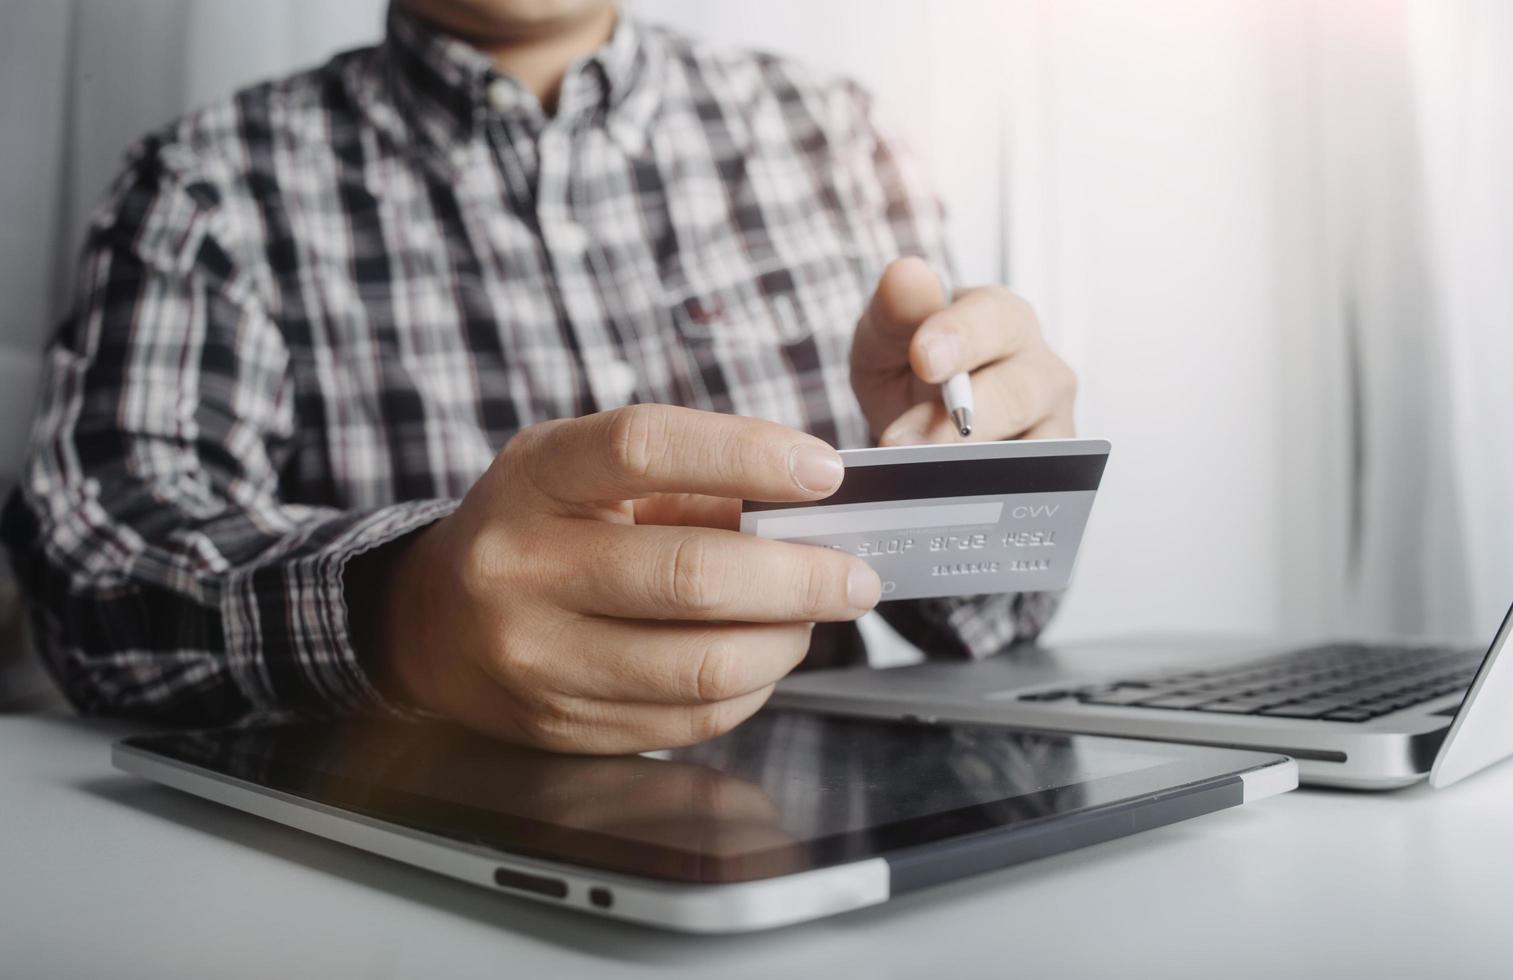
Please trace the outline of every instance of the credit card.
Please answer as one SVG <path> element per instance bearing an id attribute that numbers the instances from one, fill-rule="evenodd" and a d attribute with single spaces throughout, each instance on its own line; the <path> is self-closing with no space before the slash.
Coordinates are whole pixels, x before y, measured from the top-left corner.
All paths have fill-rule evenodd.
<path id="1" fill-rule="evenodd" d="M 883 580 L 883 601 L 931 597 L 1056 590 L 1067 586 L 1111 445 L 1096 438 L 947 444 L 840 451 L 846 473 L 840 488 L 827 499 L 802 504 L 744 501 L 740 530 L 764 538 L 804 543 L 846 551 L 867 560 Z"/>

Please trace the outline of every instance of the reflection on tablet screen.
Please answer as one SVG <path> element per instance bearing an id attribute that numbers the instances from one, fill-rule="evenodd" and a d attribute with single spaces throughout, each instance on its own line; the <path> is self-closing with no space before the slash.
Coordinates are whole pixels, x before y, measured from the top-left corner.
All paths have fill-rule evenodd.
<path id="1" fill-rule="evenodd" d="M 1127 776 L 1174 764 L 1168 750 L 1065 735 L 1027 733 L 985 726 L 931 726 L 771 710 L 705 745 L 641 755 L 606 757 L 560 755 L 504 745 L 449 725 L 375 721 L 250 727 L 243 730 L 150 737 L 155 750 L 248 782 L 453 839 L 583 865 L 695 881 L 743 880 L 844 861 L 971 831 L 1022 824 L 1119 799 L 1136 789 Z"/>

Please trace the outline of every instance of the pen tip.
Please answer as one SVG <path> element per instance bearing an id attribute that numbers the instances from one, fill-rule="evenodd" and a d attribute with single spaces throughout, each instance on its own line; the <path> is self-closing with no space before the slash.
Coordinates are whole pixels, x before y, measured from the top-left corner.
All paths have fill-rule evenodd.
<path id="1" fill-rule="evenodd" d="M 952 419 L 963 438 L 967 437 L 971 434 L 972 428 L 972 422 L 970 409 L 965 408 L 957 408 L 951 412 Z"/>

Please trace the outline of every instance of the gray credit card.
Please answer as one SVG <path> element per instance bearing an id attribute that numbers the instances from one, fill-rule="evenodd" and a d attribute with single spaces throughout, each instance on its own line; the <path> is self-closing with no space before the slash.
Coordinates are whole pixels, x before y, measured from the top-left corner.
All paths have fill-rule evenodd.
<path id="1" fill-rule="evenodd" d="M 1066 586 L 1110 449 L 1108 441 L 1079 439 L 969 443 L 841 451 L 846 471 L 841 487 L 827 499 L 805 504 L 744 502 L 740 530 L 765 538 L 806 543 L 847 551 L 865 559 L 883 579 L 883 600 L 1061 589 Z"/>

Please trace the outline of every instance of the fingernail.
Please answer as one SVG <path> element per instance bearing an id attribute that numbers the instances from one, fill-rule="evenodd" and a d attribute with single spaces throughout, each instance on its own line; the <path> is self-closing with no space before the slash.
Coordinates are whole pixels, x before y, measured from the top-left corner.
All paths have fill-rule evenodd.
<path id="1" fill-rule="evenodd" d="M 855 563 L 849 573 L 847 583 L 847 601 L 855 608 L 866 610 L 873 608 L 881 597 L 881 579 L 867 564 Z"/>
<path id="2" fill-rule="evenodd" d="M 844 469 L 840 458 L 833 450 L 814 446 L 797 446 L 790 457 L 791 476 L 802 489 L 815 493 L 832 491 L 840 484 L 844 474 Z"/>
<path id="3" fill-rule="evenodd" d="M 928 340 L 924 347 L 925 362 L 930 379 L 943 379 L 956 371 L 961 357 L 961 340 L 953 334 L 947 334 Z"/>

